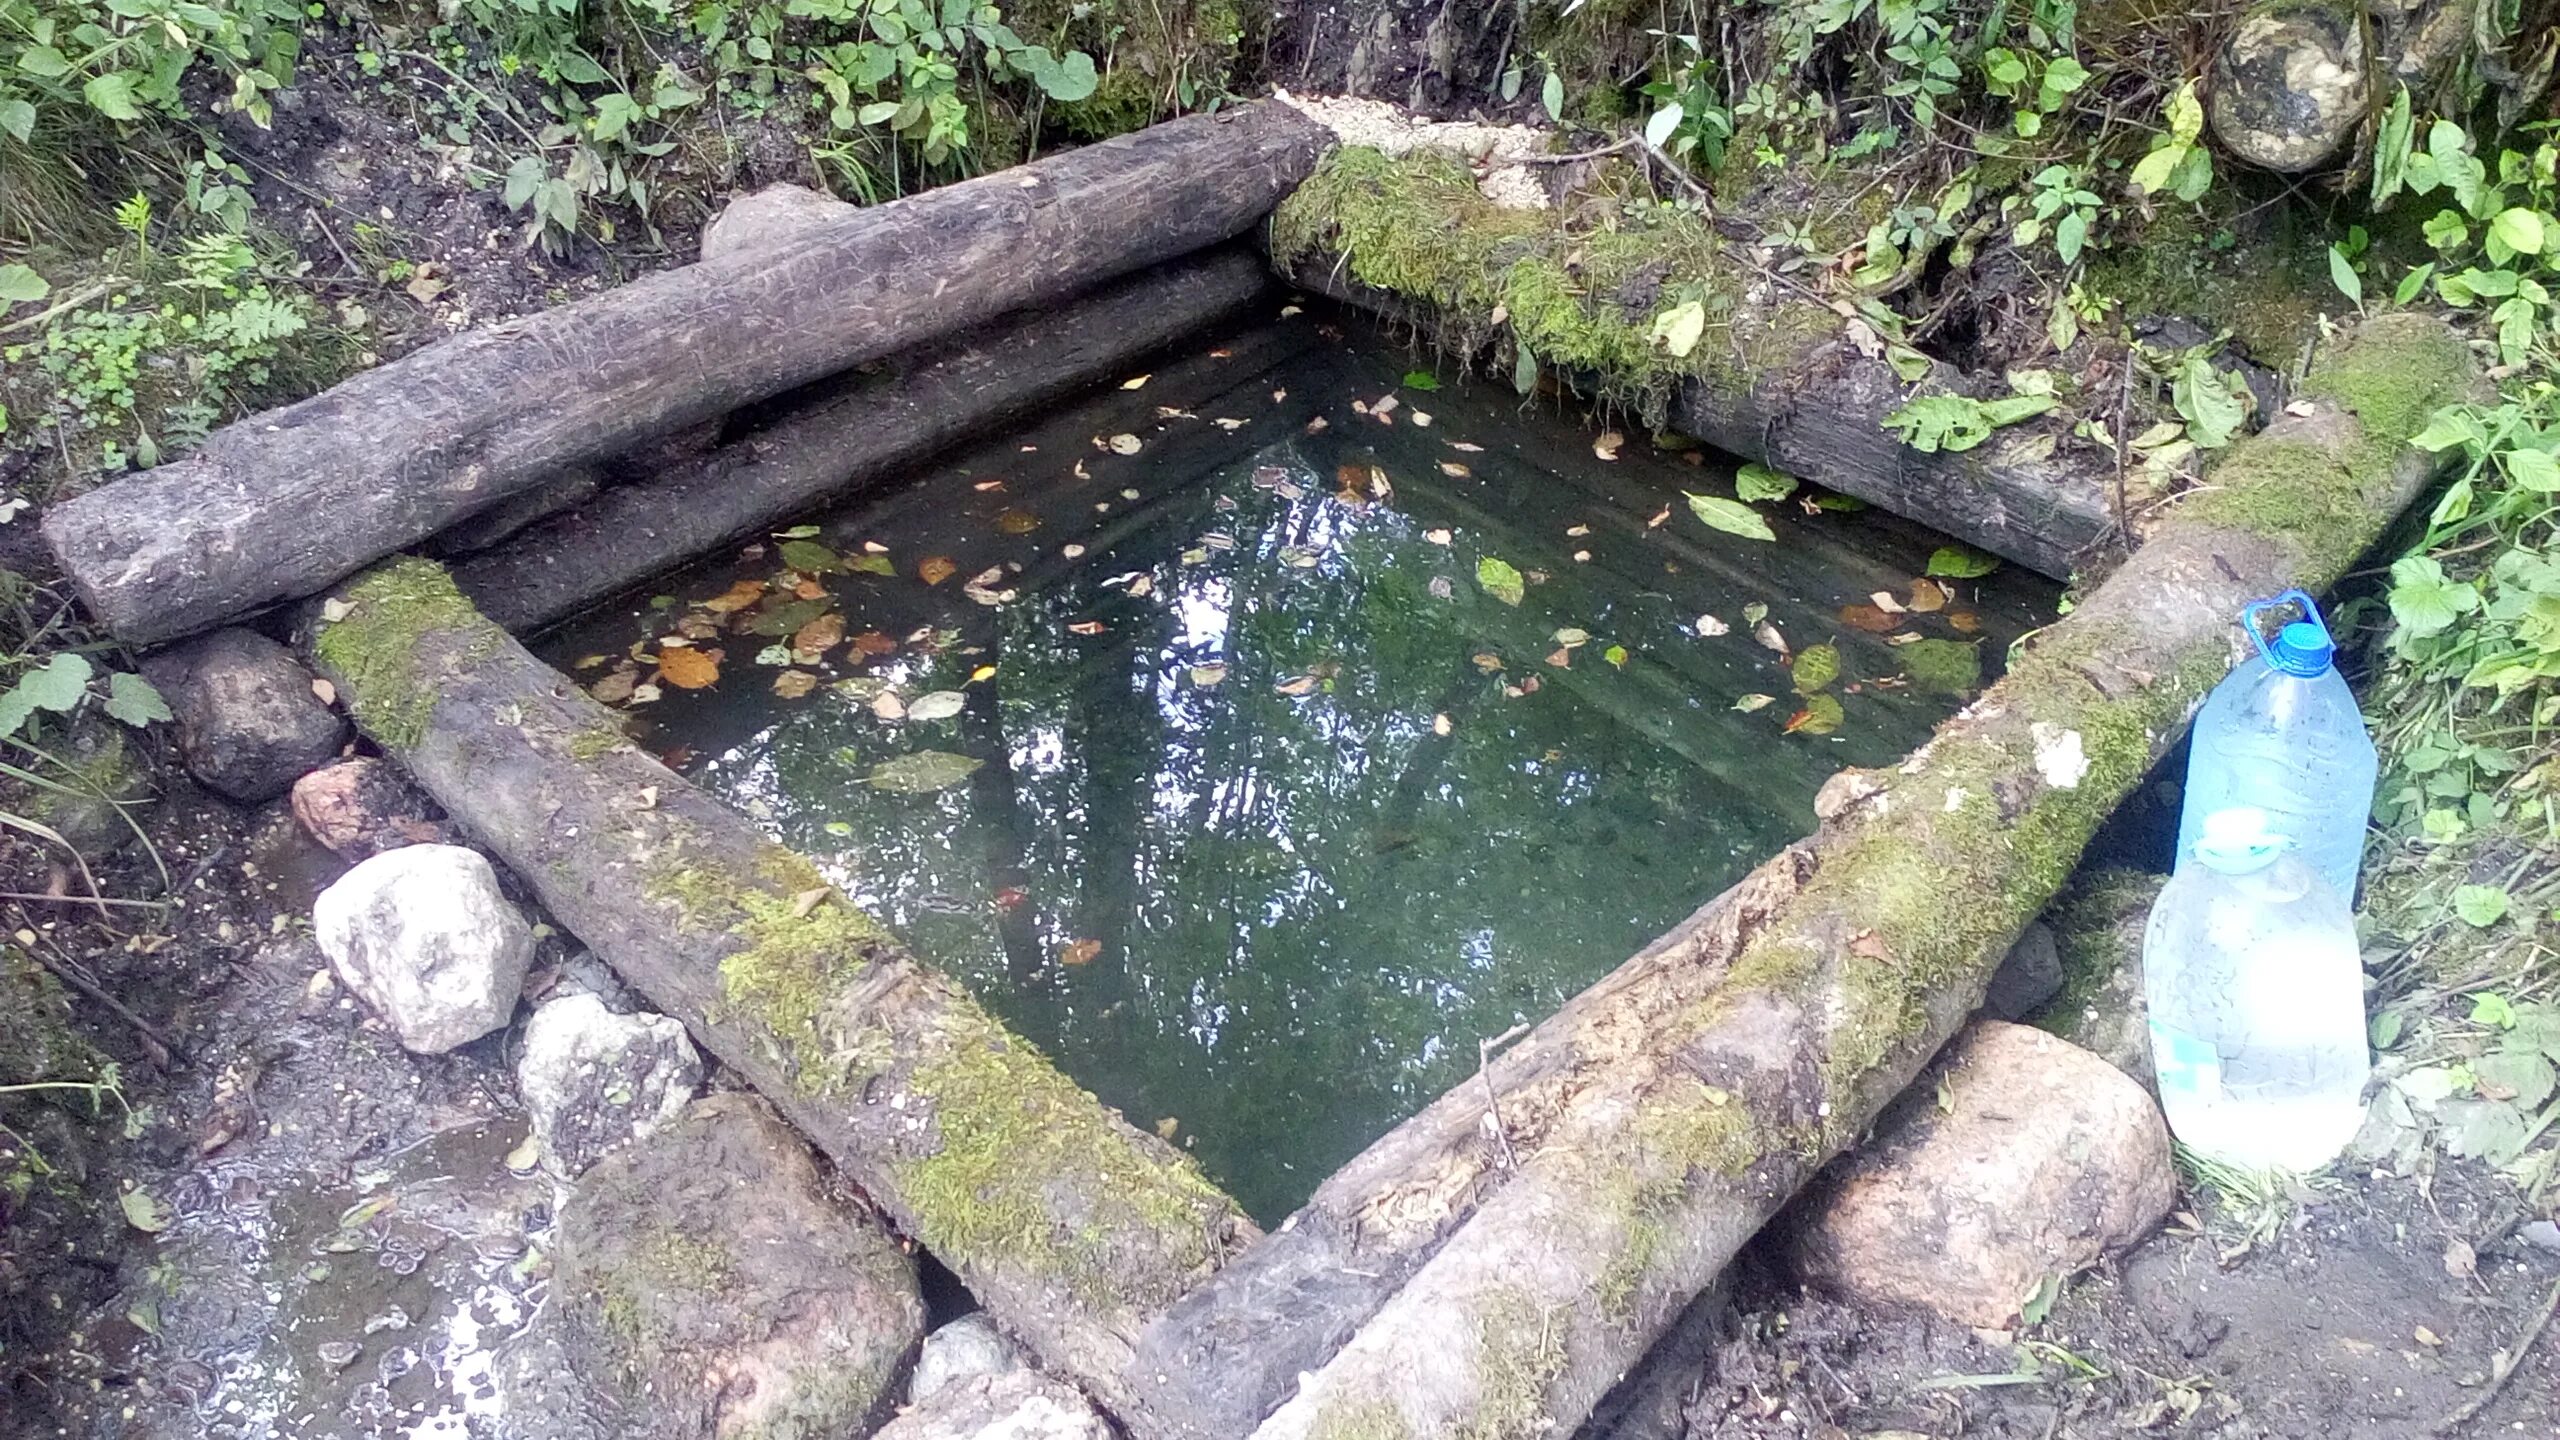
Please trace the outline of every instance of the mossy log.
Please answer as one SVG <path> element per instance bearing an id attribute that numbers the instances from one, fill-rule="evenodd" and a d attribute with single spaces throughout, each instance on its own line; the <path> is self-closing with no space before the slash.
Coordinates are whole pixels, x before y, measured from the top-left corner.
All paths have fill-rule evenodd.
<path id="1" fill-rule="evenodd" d="M 1463 163 L 1424 151 L 1393 159 L 1360 147 L 1332 154 L 1274 215 L 1274 263 L 1292 282 L 1415 325 L 1468 355 L 1507 344 L 1656 422 L 1938 529 L 2045 574 L 2066 579 L 2114 525 L 2112 450 L 2075 438 L 2053 417 L 1999 430 L 1971 449 L 1914 451 L 1883 420 L 1915 395 L 1964 392 L 1967 378 L 1942 363 L 1915 385 L 1905 383 L 1881 354 L 1860 349 L 1842 312 L 1753 261 L 1746 249 L 1695 217 L 1674 215 L 1650 226 L 1569 231 L 1549 212 L 1499 209 L 1483 197 Z M 1654 336 L 1655 319 L 1695 295 L 1709 319 L 1693 350 L 1676 358 Z"/>
<path id="2" fill-rule="evenodd" d="M 831 378 L 729 442 L 606 490 L 456 565 L 454 578 L 490 619 L 515 632 L 541 628 L 862 484 L 894 473 L 1119 372 L 1148 353 L 1205 331 L 1236 313 L 1271 284 L 1259 261 L 1242 249 L 1218 249 L 1125 279 L 1051 310 L 999 323 L 971 336 L 897 358 L 880 371 Z"/>
<path id="3" fill-rule="evenodd" d="M 1835 781 L 1816 833 L 1774 858 L 1335 1175 L 1284 1228 L 1181 1303 L 1141 1349 L 1151 1368 L 1230 1395 L 1229 1434 L 1253 1424 L 1255 1406 L 1292 1396 L 1255 1432 L 1260 1438 L 1568 1433 L 1775 1209 L 1861 1132 L 1967 1018 L 2016 935 L 2056 895 L 2095 829 L 2179 734 L 2192 708 L 2244 651 L 2232 618 L 2251 597 L 2333 583 L 2419 489 L 2428 467 L 2406 444 L 2434 409 L 2477 383 L 2465 346 L 2436 320 L 2389 315 L 2330 349 L 2301 389 L 2307 402 L 2228 454 L 2203 491 L 2168 509 L 2130 561 L 2019 656 L 2006 677 L 1899 766 Z M 1351 1335 L 1320 1369 L 1308 1362 Z"/>
<path id="4" fill-rule="evenodd" d="M 933 1252 L 1046 1364 L 1115 1406 L 1130 1402 L 1123 1376 L 1141 1326 L 1257 1237 L 1251 1222 L 1177 1150 L 1125 1123 L 834 891 L 816 868 L 624 741 L 614 716 L 476 612 L 438 565 L 404 557 L 337 586 L 306 621 L 305 649 L 371 735 L 393 753 L 471 836 L 507 863 L 588 947 L 766 1096 L 904 1230 Z"/>
<path id="5" fill-rule="evenodd" d="M 118 481 L 53 508 L 43 526 L 56 555 L 94 614 L 128 643 L 155 643 L 205 628 L 273 601 L 307 594 L 567 468 L 728 413 L 759 399 L 1240 235 L 1310 170 L 1330 133 L 1284 106 L 1262 105 L 1191 118 L 841 217 L 571 304 L 458 336 L 352 378 L 317 397 L 217 430 L 193 457 Z"/>

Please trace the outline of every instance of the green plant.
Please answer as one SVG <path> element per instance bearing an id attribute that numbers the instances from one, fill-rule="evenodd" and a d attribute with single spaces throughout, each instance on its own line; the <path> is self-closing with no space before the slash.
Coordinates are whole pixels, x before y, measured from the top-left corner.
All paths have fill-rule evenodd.
<path id="1" fill-rule="evenodd" d="M 1982 444 L 1998 429 L 2047 413 L 2057 403 L 2051 394 L 2014 395 L 1987 401 L 1959 395 L 1941 394 L 1915 397 L 1887 416 L 1884 423 L 1913 449 L 1923 453 L 1970 450 Z"/>
<path id="2" fill-rule="evenodd" d="M 2022 247 L 2034 246 L 2050 230 L 2056 254 L 2066 266 L 2076 263 L 2085 247 L 2103 201 L 2099 195 L 2087 188 L 2084 173 L 2072 166 L 2056 163 L 2039 170 L 2029 181 L 2029 194 L 2023 198 L 2013 195 L 2004 201 L 2004 214 L 2012 214 L 2022 202 L 2029 213 L 2012 226 L 2012 241 Z"/>
<path id="3" fill-rule="evenodd" d="M 2146 198 L 2166 192 L 2190 204 L 2202 198 L 2212 185 L 2213 169 L 2210 153 L 2202 139 L 2205 116 L 2192 79 L 2181 84 L 2164 109 L 2168 130 L 2156 137 L 2149 151 L 2135 165 L 2128 179 L 2138 194 Z"/>

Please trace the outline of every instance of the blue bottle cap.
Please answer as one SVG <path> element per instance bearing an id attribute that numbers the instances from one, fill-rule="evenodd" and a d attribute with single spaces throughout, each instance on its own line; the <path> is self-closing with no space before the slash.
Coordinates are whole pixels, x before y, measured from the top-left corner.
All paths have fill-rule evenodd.
<path id="1" fill-rule="evenodd" d="M 2311 679 L 2327 672 L 2333 664 L 2334 643 L 2323 626 L 2313 621 L 2297 621 L 2284 626 L 2267 652 L 2268 661 L 2278 670 L 2288 675 Z"/>

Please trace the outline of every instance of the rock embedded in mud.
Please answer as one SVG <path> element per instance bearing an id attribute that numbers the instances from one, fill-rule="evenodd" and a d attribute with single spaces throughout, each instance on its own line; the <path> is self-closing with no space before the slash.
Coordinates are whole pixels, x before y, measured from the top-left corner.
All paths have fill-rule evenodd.
<path id="1" fill-rule="evenodd" d="M 360 757 L 325 766 L 300 777 L 291 787 L 291 810 L 304 829 L 319 843 L 348 860 L 361 861 L 385 851 L 411 845 L 444 842 L 448 837 L 431 803 L 392 762 L 374 757 Z"/>
<path id="2" fill-rule="evenodd" d="M 2061 991 L 2033 1020 L 2033 1024 L 2101 1057 L 2148 1089 L 2155 1087 L 2141 951 L 2149 911 L 2167 877 L 2112 867 L 2078 875 L 2045 917 L 2055 936 L 2064 978 Z"/>
<path id="3" fill-rule="evenodd" d="M 775 183 L 732 200 L 706 224 L 701 235 L 699 259 L 714 264 L 746 251 L 786 239 L 811 227 L 854 213 L 859 208 L 818 191 L 786 183 Z"/>
<path id="4" fill-rule="evenodd" d="M 529 924 L 502 892 L 490 862 L 467 848 L 441 844 L 404 847 L 372 857 L 353 868 L 321 894 L 314 906 L 314 934 L 342 983 L 388 1024 L 403 1046 L 417 1053 L 443 1053 L 502 1027 L 511 1017 L 535 949 Z"/>
<path id="5" fill-rule="evenodd" d="M 960 1317 L 934 1330 L 925 1340 L 908 1384 L 907 1403 L 919 1404 L 951 1385 L 981 1377 L 1005 1374 L 1026 1368 L 1019 1352 L 982 1311 Z"/>
<path id="6" fill-rule="evenodd" d="M 561 1180 L 573 1180 L 608 1153 L 650 1133 L 682 1111 L 702 1080 L 702 1065 L 680 1021 L 658 1014 L 616 1015 L 596 996 L 581 992 L 542 1004 L 526 1027 L 516 1072 L 545 1170 Z"/>
<path id="7" fill-rule="evenodd" d="M 2282 173 L 2300 173 L 2317 168 L 2337 155 L 2368 112 L 2370 56 L 2366 28 L 2358 8 L 2341 0 L 2267 0 L 2249 10 L 2215 57 L 2207 108 L 2214 135 L 2231 153 L 2250 164 Z"/>
<path id="8" fill-rule="evenodd" d="M 2028 924 L 1989 981 L 1981 1008 L 1983 1015 L 2002 1021 L 2022 1021 L 2051 1001 L 2063 985 L 2063 969 L 2056 939 L 2050 926 L 2040 921 Z"/>
<path id="9" fill-rule="evenodd" d="M 581 1386 L 617 1413 L 599 1416 L 607 1432 L 627 1440 L 705 1440 L 715 1436 L 856 1436 L 866 1433 L 896 1399 L 896 1383 L 923 1333 L 923 1312 L 913 1264 L 873 1217 L 829 1195 L 804 1143 L 761 1099 L 729 1092 L 702 1099 L 671 1122 L 593 1166 L 560 1213 L 553 1295 L 560 1310 L 559 1352 Z"/>
<path id="10" fill-rule="evenodd" d="M 2142 1237 L 2165 1215 L 2176 1194 L 2167 1127 L 2145 1089 L 2097 1057 L 2037 1029 L 1986 1020 L 1960 1035 L 1879 1128 L 1869 1145 L 1845 1159 L 1799 1207 L 1787 1244 L 1790 1263 L 1801 1279 L 1863 1304 L 1921 1308 L 1969 1326 L 2010 1327 L 2041 1284 L 2065 1276 Z"/>
<path id="11" fill-rule="evenodd" d="M 281 645 L 253 631 L 235 628 L 216 631 L 153 656 L 141 665 L 145 677 L 161 692 L 174 716 L 179 752 L 189 772 L 204 786 L 245 805 L 281 797 L 298 777 L 336 757 L 347 736 L 344 721 L 315 694 L 312 675 Z"/>
<path id="12" fill-rule="evenodd" d="M 946 1386 L 878 1431 L 873 1440 L 1111 1440 L 1112 1429 L 1086 1399 L 1071 1387 L 1029 1371 L 1019 1371 L 968 1378 Z"/>

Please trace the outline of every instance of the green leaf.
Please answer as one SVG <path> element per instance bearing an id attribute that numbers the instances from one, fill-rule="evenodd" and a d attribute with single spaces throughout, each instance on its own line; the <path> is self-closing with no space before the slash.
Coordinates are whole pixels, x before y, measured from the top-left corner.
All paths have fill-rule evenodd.
<path id="1" fill-rule="evenodd" d="M 2541 253 L 2545 242 L 2545 230 L 2541 216 L 2534 210 L 2523 207 L 2513 207 L 2501 212 L 2491 219 L 2488 233 L 2515 253 L 2531 255 Z"/>
<path id="2" fill-rule="evenodd" d="M 804 574 L 824 574 L 844 568 L 840 557 L 828 547 L 815 541 L 793 540 L 782 543 L 778 548 L 779 557 L 785 566 Z"/>
<path id="3" fill-rule="evenodd" d="M 1801 710 L 1791 720 L 1787 728 L 1790 733 L 1800 733 L 1819 736 L 1833 733 L 1844 723 L 1845 713 L 1840 700 L 1835 696 L 1826 693 L 1807 696 Z"/>
<path id="4" fill-rule="evenodd" d="M 845 562 L 845 569 L 851 572 L 894 577 L 897 573 L 894 564 L 887 555 L 865 552 Z"/>
<path id="5" fill-rule="evenodd" d="M 2184 155 L 2188 147 L 2180 142 L 2164 141 L 2151 150 L 2136 164 L 2129 177 L 2132 185 L 2146 195 L 2159 193 L 2169 188 L 2172 172 Z"/>
<path id="6" fill-rule="evenodd" d="M 1543 80 L 1541 94 L 1542 105 L 1552 120 L 1561 123 L 1563 119 L 1562 111 L 1565 101 L 1565 88 L 1559 74 L 1550 69 Z"/>
<path id="7" fill-rule="evenodd" d="M 1993 573 L 2002 562 L 1997 558 L 1965 547 L 1951 545 L 1938 548 L 1930 557 L 1924 573 L 1929 576 L 1962 579 L 1979 578 Z"/>
<path id="8" fill-rule="evenodd" d="M 1537 360 L 1527 345 L 1515 343 L 1515 365 L 1513 378 L 1516 392 L 1526 397 L 1536 390 L 1539 379 L 1539 368 Z"/>
<path id="9" fill-rule="evenodd" d="M 2486 1089 L 2501 1092 L 2508 1103 L 2528 1109 L 2537 1108 L 2549 1098 L 2560 1079 L 2550 1060 L 2534 1049 L 2500 1049 L 2474 1061 L 2475 1083 Z"/>
<path id="10" fill-rule="evenodd" d="M 929 692 L 919 696 L 906 707 L 905 719 L 910 722 L 927 722 L 950 718 L 959 714 L 965 706 L 966 698 L 962 692 L 945 690 Z"/>
<path id="11" fill-rule="evenodd" d="M 124 73 L 116 72 L 94 76 L 84 84 L 82 93 L 93 108 L 112 119 L 123 121 L 133 121 L 143 118 L 140 109 L 135 105 L 131 82 Z"/>
<path id="12" fill-rule="evenodd" d="M 1840 677 L 1841 661 L 1838 650 L 1830 644 L 1817 644 L 1798 652 L 1791 666 L 1793 688 L 1801 695 L 1811 695 L 1826 689 Z"/>
<path id="13" fill-rule="evenodd" d="M 151 1234 L 158 1234 L 168 1229 L 173 1219 L 167 1207 L 147 1190 L 137 1187 L 120 1193 L 119 1206 L 125 1218 L 134 1229 Z"/>
<path id="14" fill-rule="evenodd" d="M 1614 666 L 1623 668 L 1629 659 L 1629 653 L 1623 645 L 1614 643 L 1603 649 L 1603 658 Z"/>
<path id="15" fill-rule="evenodd" d="M 2472 1023 L 2499 1029 L 2511 1029 L 2516 1025 L 2518 1018 L 2517 1011 L 2509 997 L 2499 991 L 2476 992 L 2471 997 L 2473 1004 L 2469 1017 Z"/>
<path id="16" fill-rule="evenodd" d="M 2192 143 L 2201 136 L 2205 119 L 2204 109 L 2197 95 L 2195 81 L 2187 80 L 2172 95 L 2166 110 L 2172 137 L 2178 141 Z"/>
<path id="17" fill-rule="evenodd" d="M 2384 1010 L 2374 1015 L 2369 1025 L 2369 1041 L 2376 1051 L 2387 1051 L 2396 1043 L 2402 1032 L 2405 1022 L 2404 1012 L 2397 1010 Z"/>
<path id="18" fill-rule="evenodd" d="M 14 732 L 36 709 L 66 714 L 80 704 L 93 673 L 90 663 L 80 655 L 66 652 L 53 655 L 45 664 L 25 671 L 9 691 L 0 695 L 0 737 Z"/>
<path id="19" fill-rule="evenodd" d="M 141 728 L 151 723 L 171 721 L 173 717 L 163 698 L 153 685 L 140 675 L 129 672 L 114 672 L 109 677 L 107 698 L 104 707 L 110 717 L 130 727 Z"/>
<path id="20" fill-rule="evenodd" d="M 1693 514 L 1703 523 L 1713 529 L 1745 538 L 1774 543 L 1776 537 L 1763 518 L 1748 506 L 1736 500 L 1690 493 L 1686 497 Z"/>
<path id="21" fill-rule="evenodd" d="M 1095 63 L 1091 56 L 1081 51 L 1071 51 L 1062 57 L 1053 76 L 1034 77 L 1049 98 L 1066 103 L 1071 103 L 1090 98 L 1098 88 L 1099 78 Z"/>
<path id="22" fill-rule="evenodd" d="M 1496 557 L 1488 556 L 1477 561 L 1476 580 L 1480 589 L 1493 598 L 1507 605 L 1516 606 L 1521 604 L 1525 595 L 1525 584 L 1521 573 L 1509 563 Z"/>
<path id="23" fill-rule="evenodd" d="M 901 101 L 893 100 L 879 100 L 863 105 L 856 111 L 855 118 L 859 124 L 867 127 L 881 125 L 898 113 Z"/>
<path id="24" fill-rule="evenodd" d="M 2410 555 L 2393 562 L 2389 605 L 2395 619 L 2414 637 L 2433 636 L 2451 627 L 2460 617 L 2479 609 L 2480 597 L 2475 585 L 2449 578 L 2438 561 L 2427 555 Z"/>
<path id="25" fill-rule="evenodd" d="M 2403 186 L 2414 133 L 2410 91 L 2402 84 L 2386 110 L 2377 131 L 2369 199 L 2372 207 L 2378 210 L 2389 202 Z"/>
<path id="26" fill-rule="evenodd" d="M 2460 919 L 2475 928 L 2488 928 L 2507 916 L 2510 903 L 2509 895 L 2502 887 L 2472 884 L 2459 887 L 2454 893 L 2453 908 Z"/>
<path id="27" fill-rule="evenodd" d="M 1428 372 L 1414 371 L 1406 373 L 1401 383 L 1404 388 L 1425 392 L 1435 392 L 1440 388 L 1440 384 L 1434 375 Z"/>
<path id="28" fill-rule="evenodd" d="M 2445 1136 L 2448 1152 L 2459 1158 L 2483 1158 L 2498 1164 L 2528 1140 L 2526 1121 L 2514 1107 L 2498 1101 L 2447 1101 L 2442 1108 L 2447 1120 Z"/>
<path id="29" fill-rule="evenodd" d="M 2364 301 L 2361 280 L 2343 251 L 2333 243 L 2328 249 L 2328 262 L 2333 285 L 2353 304 L 2361 308 Z"/>
<path id="30" fill-rule="evenodd" d="M 1972 644 L 1938 638 L 1928 638 L 1901 648 L 1898 653 L 1913 684 L 1924 691 L 1960 696 L 1967 695 L 1979 687 L 1982 667 L 1979 650 Z"/>
<path id="31" fill-rule="evenodd" d="M 2502 465 L 2508 476 L 2524 488 L 2546 494 L 2560 491 L 2560 462 L 2547 452 L 2533 449 L 2516 449 L 2503 452 L 2500 457 Z"/>
<path id="32" fill-rule="evenodd" d="M 2216 369 L 2200 351 L 2189 355 L 2173 384 L 2173 405 L 2188 424 L 2189 437 L 2202 449 L 2216 449 L 2228 444 L 2236 431 L 2246 422 L 2248 406 L 2222 372 Z"/>
<path id="33" fill-rule="evenodd" d="M 71 62 L 57 49 L 50 45 L 29 45 L 20 52 L 16 66 L 25 73 L 42 78 L 57 78 L 70 72 Z"/>
<path id="34" fill-rule="evenodd" d="M 1754 461 L 1742 466 L 1736 476 L 1736 493 L 1743 501 L 1756 502 L 1784 500 L 1798 488 L 1799 482 L 1795 477 Z"/>
<path id="35" fill-rule="evenodd" d="M 2056 253 L 2066 266 L 2076 262 L 2086 241 L 2090 222 L 2089 211 L 2075 208 L 2060 219 L 2055 228 Z"/>
<path id="36" fill-rule="evenodd" d="M 14 263 L 0 264 L 0 305 L 42 300 L 50 291 L 49 283 L 26 264 Z"/>
<path id="37" fill-rule="evenodd" d="M 5 133 L 23 144 L 29 141 L 38 115 L 32 103 L 22 99 L 0 100 L 0 133 Z"/>
<path id="38" fill-rule="evenodd" d="M 939 751 L 920 751 L 879 763 L 865 777 L 865 782 L 874 788 L 892 793 L 921 794 L 944 790 L 963 781 L 983 765 L 980 759 Z"/>
<path id="39" fill-rule="evenodd" d="M 1702 302 L 1693 300 L 1666 310 L 1654 320 L 1651 338 L 1675 358 L 1685 358 L 1692 354 L 1703 335 L 1706 322 L 1706 311 Z"/>

